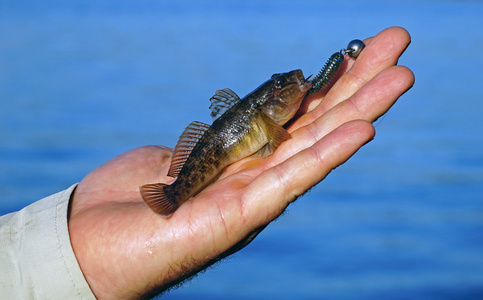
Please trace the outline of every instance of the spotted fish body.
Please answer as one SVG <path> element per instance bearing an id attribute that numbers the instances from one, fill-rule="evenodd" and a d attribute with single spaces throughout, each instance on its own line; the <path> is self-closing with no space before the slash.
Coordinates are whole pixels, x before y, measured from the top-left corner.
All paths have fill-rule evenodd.
<path id="1" fill-rule="evenodd" d="M 181 136 L 175 148 L 168 175 L 177 179 L 170 185 L 158 183 L 144 185 L 140 189 L 141 195 L 149 207 L 155 212 L 165 217 L 169 216 L 184 202 L 197 194 L 214 180 L 225 167 L 241 159 L 258 152 L 262 155 L 267 155 L 271 153 L 284 141 L 290 138 L 290 134 L 282 127 L 297 111 L 307 91 L 311 88 L 312 84 L 305 79 L 301 70 L 296 70 L 286 73 L 276 74 L 248 95 L 241 99 L 232 91 L 228 89 L 219 90 L 211 99 L 212 103 L 210 107 L 214 121 L 211 126 L 200 122 L 193 122 L 189 124 Z"/>

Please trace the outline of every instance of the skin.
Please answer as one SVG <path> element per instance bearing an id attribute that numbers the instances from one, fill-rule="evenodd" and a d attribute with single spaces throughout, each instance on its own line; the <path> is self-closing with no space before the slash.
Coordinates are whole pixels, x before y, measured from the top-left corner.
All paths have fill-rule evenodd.
<path id="1" fill-rule="evenodd" d="M 365 40 L 367 46 L 354 64 L 353 59 L 345 65 L 346 73 L 337 81 L 326 95 L 320 93 L 312 95 L 305 101 L 296 120 L 287 128 L 293 138 L 281 144 L 275 153 L 264 159 L 247 158 L 229 166 L 219 180 L 185 203 L 168 219 L 162 218 L 152 212 L 143 202 L 138 191 L 139 186 L 151 182 L 171 183 L 173 179 L 167 176 L 172 150 L 161 146 L 146 146 L 129 151 L 98 167 L 82 180 L 72 197 L 69 218 L 69 230 L 74 251 L 82 271 L 95 296 L 100 299 L 117 299 L 140 298 L 161 292 L 223 257 L 239 250 L 254 238 L 258 232 L 282 213 L 291 202 L 322 180 L 333 169 L 344 162 L 375 135 L 372 123 L 389 109 L 399 97 L 414 84 L 414 75 L 408 68 L 396 65 L 398 59 L 410 42 L 410 36 L 403 28 L 393 27 L 385 30 L 374 37 Z"/>

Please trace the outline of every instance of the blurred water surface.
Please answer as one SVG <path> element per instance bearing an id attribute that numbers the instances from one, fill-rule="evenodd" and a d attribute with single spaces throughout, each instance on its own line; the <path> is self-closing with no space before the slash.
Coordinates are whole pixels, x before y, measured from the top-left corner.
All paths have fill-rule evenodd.
<path id="1" fill-rule="evenodd" d="M 227 261 L 199 276 L 179 289 L 164 296 L 168 299 L 274 298 L 279 299 L 480 299 L 483 295 L 483 139 L 480 119 L 483 115 L 481 80 L 483 37 L 483 3 L 479 1 L 340 1 L 327 3 L 316 1 L 90 1 L 1 1 L 0 9 L 0 215 L 14 211 L 81 180 L 89 171 L 117 154 L 145 144 L 162 144 L 173 147 L 184 126 L 193 120 L 209 122 L 208 100 L 216 89 L 229 87 L 241 95 L 248 93 L 274 73 L 300 68 L 308 75 L 317 71 L 329 56 L 355 38 L 366 38 L 393 24 L 405 27 L 412 34 L 412 43 L 400 61 L 416 73 L 416 84 L 376 126 L 377 138 L 290 208 L 288 213 L 272 224 L 248 247 Z"/>

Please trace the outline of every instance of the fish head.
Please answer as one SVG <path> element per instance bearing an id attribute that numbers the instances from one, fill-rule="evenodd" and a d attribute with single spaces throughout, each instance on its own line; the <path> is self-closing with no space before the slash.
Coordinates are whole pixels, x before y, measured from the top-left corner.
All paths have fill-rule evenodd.
<path id="1" fill-rule="evenodd" d="M 280 125 L 284 124 L 294 116 L 307 92 L 312 87 L 312 83 L 305 78 L 301 70 L 299 69 L 284 73 L 279 73 L 272 75 L 271 79 L 266 82 L 267 90 L 265 100 L 261 105 L 261 110 Z"/>

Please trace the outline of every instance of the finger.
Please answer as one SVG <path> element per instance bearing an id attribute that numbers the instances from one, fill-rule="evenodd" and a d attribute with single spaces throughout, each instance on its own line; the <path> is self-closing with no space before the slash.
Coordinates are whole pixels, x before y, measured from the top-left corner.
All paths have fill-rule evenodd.
<path id="1" fill-rule="evenodd" d="M 330 83 L 324 88 L 320 91 L 311 95 L 307 96 L 303 101 L 300 108 L 297 112 L 296 117 L 297 118 L 310 111 L 317 107 L 332 87 L 333 84 L 335 84 L 336 80 L 334 82 Z M 347 54 L 344 55 L 344 63 L 340 66 L 340 70 L 338 71 L 335 79 L 345 73 L 353 66 L 356 60 L 352 58 Z M 368 45 L 373 38 L 373 37 L 368 38 L 364 39 L 364 45 Z"/>
<path id="2" fill-rule="evenodd" d="M 410 89 L 414 84 L 415 78 L 413 72 L 405 66 L 393 66 L 383 71 L 377 75 L 346 101 L 337 104 L 334 108 L 341 106 L 332 112 L 333 116 L 343 114 L 347 110 L 351 111 L 352 118 L 361 118 L 370 122 L 374 122 L 378 118 L 388 111 L 392 105 L 396 102 L 398 98 Z M 343 112 L 337 112 L 340 108 Z"/>
<path id="3" fill-rule="evenodd" d="M 409 34 L 405 29 L 398 27 L 392 27 L 383 31 L 370 40 L 368 44 L 362 52 L 348 72 L 339 79 L 329 91 L 322 102 L 316 107 L 297 120 L 291 127 L 292 130 L 299 128 L 311 122 L 336 105 L 351 96 L 381 71 L 396 64 L 400 56 L 410 43 L 410 38 Z"/>
<path id="4" fill-rule="evenodd" d="M 321 129 L 318 133 L 322 135 L 331 131 L 342 124 L 351 120 L 361 119 L 372 122 L 389 110 L 399 97 L 412 87 L 414 80 L 414 75 L 408 68 L 400 66 L 394 66 L 381 72 L 364 86 L 355 94 L 346 100 L 339 103 L 318 119 L 316 120 L 314 125 Z"/>
<path id="5" fill-rule="evenodd" d="M 280 163 L 294 154 L 313 145 L 314 144 L 336 128 L 345 123 L 354 120 L 360 119 L 372 122 L 387 111 L 402 94 L 414 84 L 414 75 L 408 68 L 399 66 L 394 66 L 381 72 L 370 81 L 366 85 L 350 98 L 340 103 L 311 123 L 291 133 L 293 138 L 281 144 L 270 160 L 270 166 Z"/>
<path id="6" fill-rule="evenodd" d="M 326 177 L 329 172 L 344 162 L 350 157 L 362 146 L 374 137 L 374 128 L 368 121 L 357 120 L 342 125 L 309 148 L 304 150 L 276 166 L 267 170 L 257 177 L 248 187 L 243 196 L 243 210 L 246 216 L 250 216 L 260 222 L 256 227 L 272 220 L 282 213 L 287 206 L 299 196 Z"/>
<path id="7" fill-rule="evenodd" d="M 391 66 L 396 65 L 398 60 L 409 44 L 411 39 L 410 35 L 405 29 L 398 27 L 392 27 L 384 30 L 373 38 L 357 59 L 352 67 L 336 84 L 326 104 L 330 107 L 351 96 L 367 82 L 380 72 L 385 69 Z"/>

